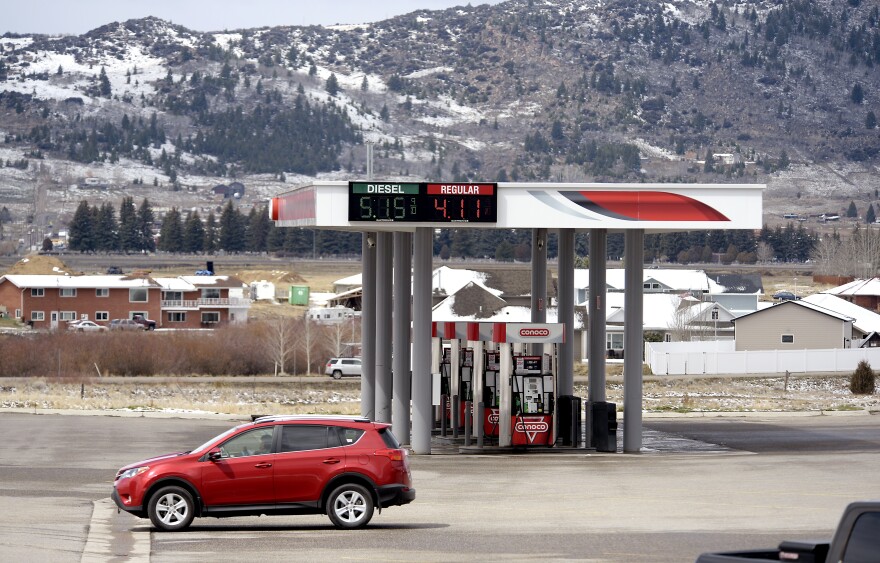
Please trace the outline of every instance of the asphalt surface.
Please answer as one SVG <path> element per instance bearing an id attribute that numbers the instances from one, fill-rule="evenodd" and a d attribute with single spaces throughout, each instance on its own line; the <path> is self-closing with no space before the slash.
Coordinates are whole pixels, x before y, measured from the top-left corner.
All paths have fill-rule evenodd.
<path id="1" fill-rule="evenodd" d="M 411 458 L 417 498 L 411 505 L 391 508 L 376 515 L 368 529 L 350 532 L 334 530 L 324 516 L 198 519 L 188 531 L 172 534 L 152 532 L 148 521 L 116 512 L 108 497 L 117 467 L 159 453 L 189 449 L 233 425 L 233 420 L 5 413 L 0 414 L 0 559 L 7 561 L 279 561 L 292 559 L 314 561 L 517 561 L 530 559 L 596 561 L 693 561 L 702 551 L 777 545 L 783 539 L 829 537 L 848 501 L 880 497 L 875 473 L 880 459 L 880 417 L 868 415 L 784 416 L 757 415 L 711 418 L 645 418 L 643 454 L 600 454 L 590 451 L 462 456 L 456 447 L 438 442 L 435 455 Z"/>

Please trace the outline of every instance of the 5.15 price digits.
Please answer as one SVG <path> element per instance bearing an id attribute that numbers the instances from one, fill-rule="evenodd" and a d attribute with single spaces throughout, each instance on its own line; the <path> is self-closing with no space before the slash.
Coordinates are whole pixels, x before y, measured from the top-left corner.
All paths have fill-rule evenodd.
<path id="1" fill-rule="evenodd" d="M 416 198 L 412 197 L 397 196 L 393 197 L 381 196 L 376 197 L 362 196 L 359 203 L 360 215 L 360 220 L 397 221 L 404 221 L 417 216 L 417 205 Z"/>

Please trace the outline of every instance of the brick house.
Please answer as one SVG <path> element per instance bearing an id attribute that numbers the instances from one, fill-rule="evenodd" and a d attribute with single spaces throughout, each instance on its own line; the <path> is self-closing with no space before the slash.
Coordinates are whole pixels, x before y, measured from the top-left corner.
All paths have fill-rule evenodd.
<path id="1" fill-rule="evenodd" d="M 7 275 L 0 277 L 0 307 L 5 307 L 7 312 L 38 329 L 66 328 L 66 322 L 85 318 L 105 325 L 114 318 L 132 318 L 136 313 L 157 321 L 157 328 L 213 328 L 222 324 L 247 321 L 250 300 L 245 297 L 246 285 L 239 280 L 228 276 L 185 276 L 178 278 L 131 277 L 124 275 L 97 275 L 75 276 L 51 275 Z"/>
<path id="2" fill-rule="evenodd" d="M 182 276 L 174 278 L 154 278 L 161 287 L 161 306 L 162 316 L 160 325 L 165 328 L 212 328 L 221 324 L 246 322 L 251 301 L 246 295 L 250 288 L 240 280 L 231 276 Z"/>
<path id="3" fill-rule="evenodd" d="M 161 287 L 149 277 L 131 277 L 123 275 L 69 276 L 57 275 L 7 275 L 0 277 L 0 304 L 16 317 L 36 328 L 45 329 L 65 328 L 67 322 L 85 318 L 105 325 L 113 318 L 130 318 L 135 314 L 142 314 L 149 318 L 157 318 L 160 312 Z"/>

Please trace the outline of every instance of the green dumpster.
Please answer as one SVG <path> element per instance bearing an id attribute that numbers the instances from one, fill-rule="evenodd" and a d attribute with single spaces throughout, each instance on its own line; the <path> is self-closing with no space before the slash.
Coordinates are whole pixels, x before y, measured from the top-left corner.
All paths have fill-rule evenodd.
<path id="1" fill-rule="evenodd" d="M 309 301 L 309 286 L 290 286 L 289 291 L 289 304 L 294 305 L 308 305 Z"/>

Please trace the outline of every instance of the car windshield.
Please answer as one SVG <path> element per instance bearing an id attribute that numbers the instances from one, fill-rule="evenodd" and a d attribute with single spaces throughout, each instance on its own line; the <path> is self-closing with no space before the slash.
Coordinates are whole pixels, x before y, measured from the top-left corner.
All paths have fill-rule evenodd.
<path id="1" fill-rule="evenodd" d="M 235 432 L 241 428 L 247 425 L 241 425 L 236 427 L 235 427 L 228 430 L 223 433 L 212 438 L 203 444 L 192 450 L 190 453 L 197 453 L 206 449 L 213 443 L 226 437 Z"/>

